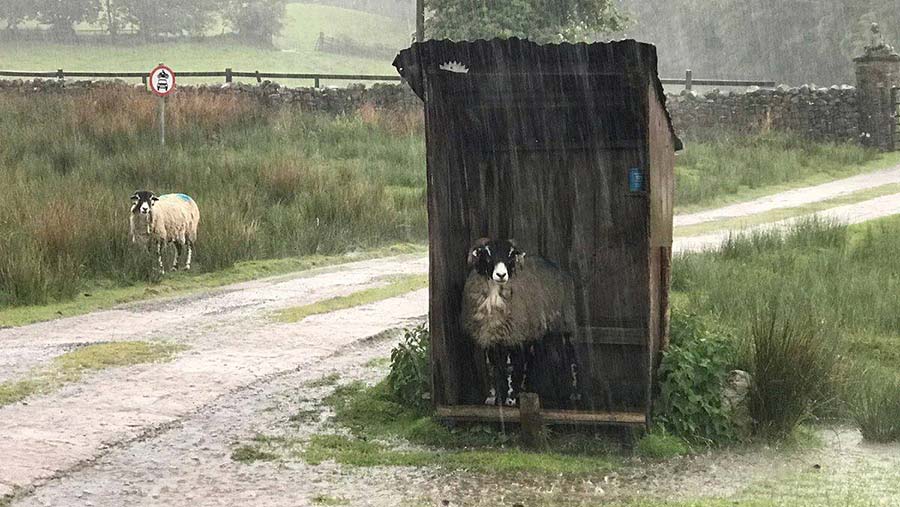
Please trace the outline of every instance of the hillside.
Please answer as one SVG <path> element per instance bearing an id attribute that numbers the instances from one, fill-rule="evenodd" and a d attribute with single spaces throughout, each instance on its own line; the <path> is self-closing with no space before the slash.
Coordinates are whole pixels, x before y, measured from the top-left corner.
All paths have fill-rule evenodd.
<path id="1" fill-rule="evenodd" d="M 276 49 L 258 48 L 220 37 L 212 37 L 206 40 L 117 46 L 106 44 L 92 44 L 87 35 L 81 44 L 52 43 L 35 41 L 5 41 L 0 47 L 0 68 L 14 70 L 54 70 L 61 67 L 68 70 L 127 71 L 149 69 L 156 63 L 165 62 L 177 70 L 216 70 L 231 67 L 237 70 L 257 70 L 275 72 L 296 72 L 394 74 L 390 59 L 376 59 L 321 53 L 313 49 L 320 31 L 329 36 L 350 36 L 357 41 L 400 48 L 407 46 L 412 30 L 401 21 L 382 16 L 329 6 L 293 3 L 288 5 L 284 29 L 275 42 Z"/>

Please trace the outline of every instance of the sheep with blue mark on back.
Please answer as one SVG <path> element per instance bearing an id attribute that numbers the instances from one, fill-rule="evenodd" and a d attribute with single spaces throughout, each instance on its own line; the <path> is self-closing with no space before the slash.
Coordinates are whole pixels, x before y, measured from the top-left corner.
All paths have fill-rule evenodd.
<path id="1" fill-rule="evenodd" d="M 557 371 L 541 372 L 535 365 L 534 354 L 547 354 L 553 347 L 544 346 L 550 336 L 561 336 L 565 342 L 563 355 L 570 356 L 571 344 L 568 339 L 576 332 L 574 279 L 554 263 L 537 256 L 529 256 L 526 262 L 524 253 L 510 240 L 492 240 L 483 238 L 476 241 L 469 250 L 468 261 L 470 272 L 463 287 L 462 318 L 463 331 L 485 352 L 492 370 L 494 394 L 486 402 L 497 404 L 514 404 L 519 390 L 531 384 L 530 389 L 542 385 L 548 390 L 559 391 L 560 387 L 568 383 L 574 363 L 567 357 L 562 359 Z M 511 377 L 507 372 L 508 363 L 513 367 Z M 567 396 L 575 393 L 553 393 Z"/>
<path id="2" fill-rule="evenodd" d="M 196 203 L 190 196 L 183 194 L 166 194 L 158 196 L 149 191 L 136 191 L 131 197 L 132 204 L 130 218 L 131 240 L 135 243 L 146 243 L 151 251 L 155 248 L 160 270 L 165 271 L 162 260 L 162 247 L 169 242 L 175 245 L 176 253 L 172 268 L 178 270 L 178 261 L 185 249 L 186 253 L 183 268 L 189 271 L 200 219 L 199 209 Z"/>

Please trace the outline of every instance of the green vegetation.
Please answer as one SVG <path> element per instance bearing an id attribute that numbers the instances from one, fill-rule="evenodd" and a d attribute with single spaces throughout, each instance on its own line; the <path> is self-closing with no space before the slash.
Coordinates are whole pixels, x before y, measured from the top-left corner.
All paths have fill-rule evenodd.
<path id="1" fill-rule="evenodd" d="M 704 142 L 686 142 L 686 149 L 676 157 L 676 202 L 680 212 L 745 200 L 793 187 L 807 186 L 890 166 L 900 163 L 900 155 L 894 153 L 883 156 L 874 150 L 863 148 L 854 144 L 814 143 L 795 135 L 774 132 L 755 136 L 721 136 L 716 140 Z"/>
<path id="2" fill-rule="evenodd" d="M 280 310 L 276 313 L 276 317 L 279 321 L 289 323 L 298 322 L 312 315 L 320 314 L 372 303 L 398 296 L 427 287 L 428 275 L 406 275 L 390 278 L 386 285 L 360 290 L 349 295 L 336 297 L 297 307 Z"/>
<path id="3" fill-rule="evenodd" d="M 348 430 L 349 434 L 319 434 L 308 442 L 302 454 L 304 459 L 314 464 L 330 459 L 345 464 L 361 466 L 392 465 L 422 466 L 431 465 L 482 472 L 517 472 L 582 474 L 597 473 L 616 468 L 620 460 L 610 454 L 608 442 L 589 434 L 569 435 L 551 435 L 547 448 L 553 451 L 540 453 L 522 450 L 515 446 L 515 434 L 502 432 L 489 426 L 476 426 L 448 429 L 417 409 L 404 405 L 394 398 L 386 381 L 371 387 L 355 383 L 339 387 L 325 401 L 334 411 L 333 423 Z M 384 442 L 402 440 L 425 447 L 412 450 L 398 450 Z"/>
<path id="4" fill-rule="evenodd" d="M 761 433 L 784 434 L 808 416 L 849 418 L 848 404 L 864 419 L 857 422 L 874 428 L 895 418 L 890 394 L 892 379 L 887 377 L 875 383 L 855 381 L 859 368 L 896 372 L 900 367 L 900 355 L 895 352 L 900 326 L 900 277 L 900 259 L 894 254 L 900 246 L 900 220 L 896 217 L 850 227 L 814 219 L 799 222 L 784 234 L 771 230 L 732 237 L 716 251 L 678 257 L 673 268 L 673 290 L 680 309 L 712 319 L 729 329 L 737 351 L 729 366 L 751 371 L 754 379 L 751 385 L 750 408 Z"/>
<path id="5" fill-rule="evenodd" d="M 333 372 L 318 379 L 310 381 L 305 384 L 306 387 L 317 388 L 331 386 L 335 385 L 340 379 L 340 374 Z"/>
<path id="6" fill-rule="evenodd" d="M 847 0 L 819 0 L 815 9 L 798 9 L 796 3 L 773 3 L 762 0 L 718 0 L 706 2 L 691 0 L 674 0 L 663 3 L 653 3 L 640 0 L 623 0 L 619 6 L 632 20 L 627 36 L 658 44 L 660 72 L 667 77 L 683 75 L 685 68 L 692 68 L 695 77 L 771 80 L 796 85 L 811 82 L 828 85 L 854 82 L 852 58 L 862 55 L 863 46 L 871 43 L 870 24 L 879 22 L 887 44 L 895 44 L 900 37 L 900 11 L 892 0 L 851 1 Z M 782 26 L 783 30 L 771 31 L 771 26 Z"/>
<path id="7" fill-rule="evenodd" d="M 646 458 L 658 460 L 665 460 L 688 454 L 690 450 L 689 445 L 683 439 L 673 436 L 662 430 L 657 429 L 643 436 L 637 443 L 635 449 L 635 453 L 639 456 Z"/>
<path id="8" fill-rule="evenodd" d="M 227 66 L 236 70 L 305 73 L 340 73 L 396 75 L 389 58 L 374 59 L 318 52 L 313 49 L 320 31 L 329 36 L 351 37 L 357 41 L 400 49 L 409 45 L 410 31 L 403 23 L 391 18 L 340 8 L 313 4 L 289 3 L 287 7 L 283 30 L 274 40 L 276 49 L 250 45 L 238 39 L 217 37 L 201 40 L 174 42 L 136 43 L 122 45 L 81 43 L 75 44 L 20 40 L 9 40 L 0 45 L 0 60 L 4 69 L 48 71 L 62 67 L 66 70 L 99 71 L 147 71 L 161 61 L 177 70 L 224 70 Z M 214 78 L 179 78 L 181 84 L 223 80 Z M 211 35 L 222 33 L 223 26 L 213 26 L 208 29 Z M 311 86 L 311 81 L 283 83 L 294 86 Z"/>
<path id="9" fill-rule="evenodd" d="M 768 308 L 756 317 L 751 333 L 749 368 L 753 376 L 750 386 L 748 404 L 756 433 L 781 438 L 792 433 L 797 426 L 816 412 L 816 405 L 825 405 L 832 401 L 831 395 L 835 388 L 835 354 L 832 348 L 835 340 L 807 314 L 796 316 L 780 316 L 778 308 Z"/>
<path id="10" fill-rule="evenodd" d="M 540 42 L 594 42 L 601 36 L 625 28 L 624 20 L 617 9 L 616 2 L 609 0 L 511 0 L 478 8 L 466 0 L 425 0 L 425 6 L 430 15 L 426 24 L 427 38 L 440 39 L 468 40 L 516 37 L 526 38 Z"/>
<path id="11" fill-rule="evenodd" d="M 156 101 L 142 92 L 118 88 L 77 97 L 49 96 L 37 101 L 24 97 L 7 97 L 0 105 L 0 220 L 0 307 L 67 302 L 86 289 L 86 280 L 123 288 L 140 281 L 159 282 L 148 253 L 128 241 L 128 196 L 139 187 L 162 193 L 176 191 L 192 195 L 199 203 L 202 217 L 195 266 L 199 272 L 219 271 L 243 260 L 334 254 L 376 247 L 401 241 L 421 241 L 425 236 L 423 146 L 418 115 L 389 117 L 370 108 L 357 115 L 335 118 L 285 109 L 271 112 L 248 98 L 203 95 L 178 97 L 169 105 L 169 145 L 159 148 L 154 125 Z"/>
<path id="12" fill-rule="evenodd" d="M 260 450 L 258 447 L 251 445 L 243 445 L 234 449 L 231 456 L 232 460 L 244 463 L 249 463 L 257 461 L 272 461 L 278 458 L 276 454 Z"/>
<path id="13" fill-rule="evenodd" d="M 63 354 L 53 359 L 52 363 L 45 367 L 35 369 L 25 378 L 0 383 L 0 406 L 18 402 L 32 395 L 45 394 L 56 390 L 69 383 L 77 382 L 86 374 L 104 369 L 169 360 L 178 352 L 184 350 L 183 346 L 170 344 L 139 342 L 111 342 L 85 346 Z"/>
<path id="14" fill-rule="evenodd" d="M 865 439 L 876 442 L 883 442 L 900 441 L 900 377 L 896 370 L 877 369 L 859 373 L 860 380 L 856 384 L 851 401 L 851 412 Z"/>
<path id="15" fill-rule="evenodd" d="M 415 328 L 406 330 L 402 341 L 392 350 L 390 360 L 390 371 L 386 380 L 388 388 L 394 399 L 398 400 L 404 405 L 425 413 L 431 408 L 431 371 L 430 336 L 425 323 Z"/>
<path id="16" fill-rule="evenodd" d="M 705 445 L 729 442 L 737 437 L 733 424 L 722 402 L 722 394 L 735 346 L 728 335 L 714 329 L 702 318 L 673 310 L 671 318 L 671 335 L 669 347 L 665 353 L 659 369 L 660 391 L 655 408 L 658 423 L 674 435 Z"/>

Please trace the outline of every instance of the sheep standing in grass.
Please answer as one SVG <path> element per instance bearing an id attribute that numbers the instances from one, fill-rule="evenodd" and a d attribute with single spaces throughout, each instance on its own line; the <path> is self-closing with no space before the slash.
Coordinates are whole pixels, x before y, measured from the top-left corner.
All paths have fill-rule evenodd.
<path id="1" fill-rule="evenodd" d="M 151 253 L 155 247 L 160 270 L 165 271 L 162 260 L 162 246 L 167 243 L 173 243 L 177 249 L 172 269 L 178 270 L 178 262 L 186 246 L 186 254 L 183 269 L 190 270 L 193 247 L 196 240 L 200 216 L 198 206 L 192 198 L 184 194 L 168 194 L 157 196 L 148 191 L 137 191 L 131 197 L 132 205 L 130 217 L 130 226 L 132 242 L 146 242 Z"/>
<path id="2" fill-rule="evenodd" d="M 567 342 L 565 350 L 570 350 L 568 339 L 575 331 L 574 281 L 570 276 L 548 260 L 532 255 L 525 262 L 525 255 L 509 240 L 491 240 L 482 237 L 469 250 L 468 260 L 470 272 L 464 285 L 462 307 L 462 328 L 485 353 L 492 370 L 494 396 L 488 398 L 487 403 L 502 404 L 514 404 L 519 390 L 527 385 L 531 388 L 543 381 L 542 374 L 570 377 L 571 364 L 563 364 L 561 372 L 539 372 L 534 366 L 534 354 L 544 353 L 550 348 L 541 346 L 550 336 L 560 336 Z M 509 363 L 513 368 L 510 376 L 507 370 Z M 551 382 L 542 385 L 555 385 Z"/>

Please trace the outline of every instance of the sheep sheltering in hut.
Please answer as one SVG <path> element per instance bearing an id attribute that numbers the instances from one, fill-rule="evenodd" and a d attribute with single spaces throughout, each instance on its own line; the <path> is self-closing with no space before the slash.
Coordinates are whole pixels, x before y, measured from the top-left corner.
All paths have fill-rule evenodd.
<path id="1" fill-rule="evenodd" d="M 559 386 L 574 387 L 577 381 L 574 359 L 569 341 L 575 330 L 574 282 L 571 276 L 546 259 L 536 256 L 527 256 L 510 240 L 491 240 L 483 237 L 474 243 L 468 254 L 469 273 L 463 290 L 462 313 L 462 328 L 485 353 L 492 371 L 493 383 L 493 395 L 488 397 L 487 403 L 514 405 L 521 390 L 543 391 L 547 389 L 559 390 Z M 542 372 L 534 356 L 548 354 L 551 349 L 548 344 L 555 336 L 562 344 L 563 367 Z"/>
<path id="2" fill-rule="evenodd" d="M 130 227 L 132 242 L 146 243 L 151 252 L 155 249 L 160 270 L 165 271 L 162 259 L 162 250 L 164 245 L 170 243 L 175 244 L 176 252 L 172 268 L 177 271 L 179 261 L 184 251 L 185 257 L 183 265 L 184 270 L 190 270 L 193 248 L 196 241 L 200 217 L 199 209 L 195 201 L 187 194 L 165 194 L 157 197 L 152 191 L 136 191 L 131 197 L 132 204 L 130 216 Z"/>

